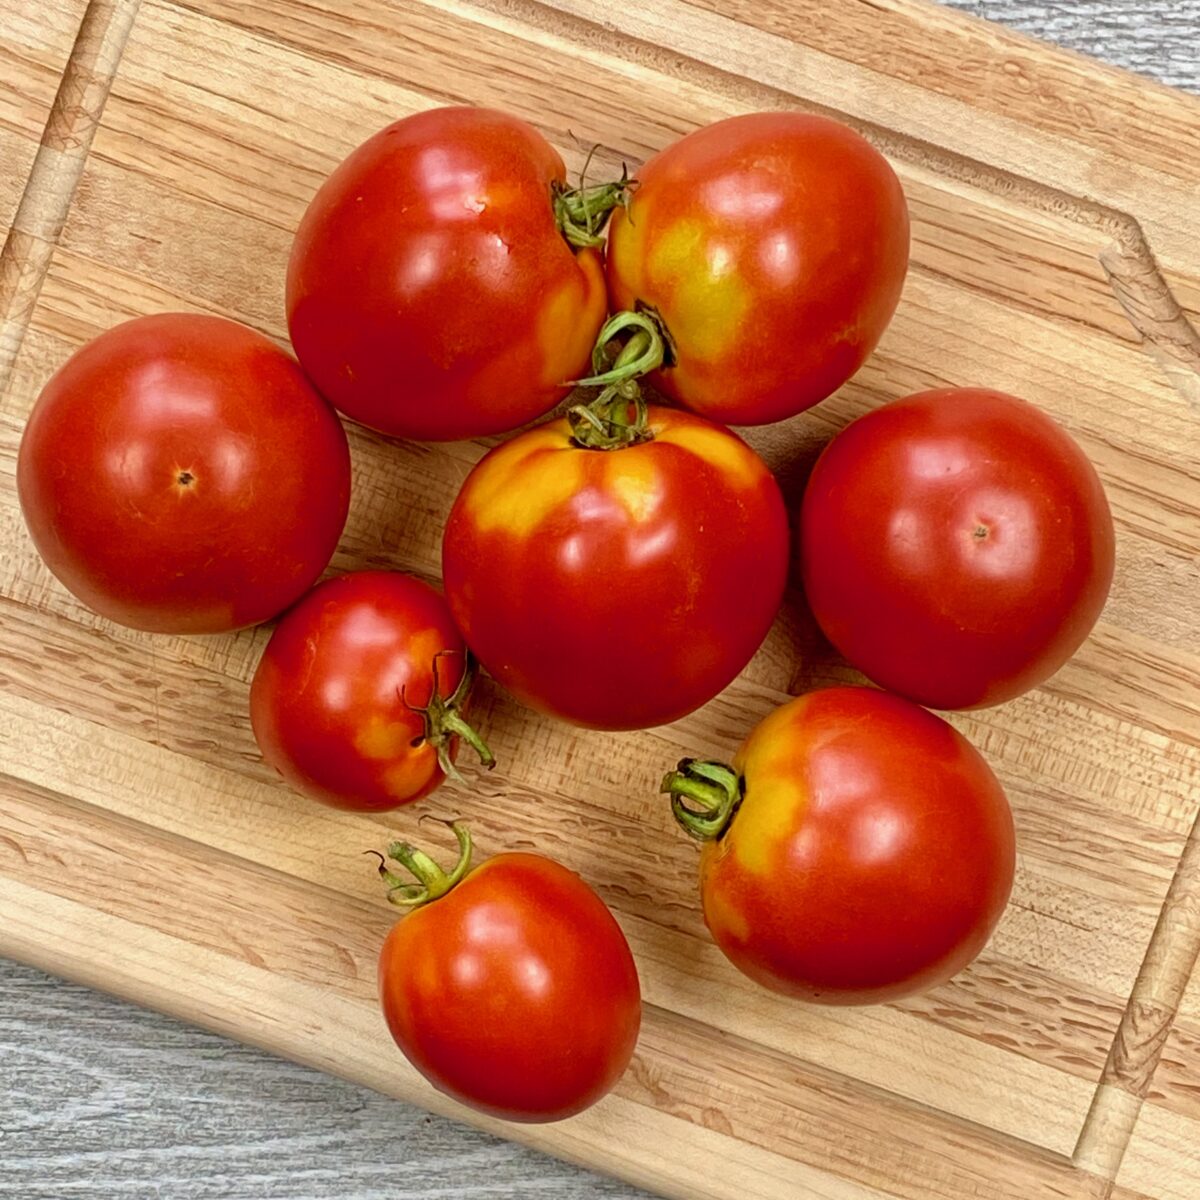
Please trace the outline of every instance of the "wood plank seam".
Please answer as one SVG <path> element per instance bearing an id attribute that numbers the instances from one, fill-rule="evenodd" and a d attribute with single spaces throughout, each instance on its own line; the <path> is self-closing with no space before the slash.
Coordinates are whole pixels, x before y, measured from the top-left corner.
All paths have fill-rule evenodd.
<path id="1" fill-rule="evenodd" d="M 1072 1157 L 1077 1166 L 1114 1183 L 1193 971 L 1200 956 L 1200 818 L 1198 814 L 1182 852 L 1111 1048 L 1101 1079 Z"/>
<path id="2" fill-rule="evenodd" d="M 142 0 L 91 0 L 84 14 L 54 100 L 12 224 L 0 253 L 0 393 L 5 389 L 79 183 L 123 50 Z"/>
<path id="3" fill-rule="evenodd" d="M 1115 1113 L 1117 1130 L 1127 1140 L 1138 1115 L 1128 1102 L 1134 1087 L 1139 1088 L 1138 1107 L 1147 1090 L 1200 943 L 1200 885 L 1200 819 L 1176 872 L 1126 1013 L 1114 1042 L 1098 1094 L 1080 1143 L 1090 1138 L 1097 1148 L 1091 1155 L 1078 1151 L 1071 1159 L 1025 1140 L 1000 1133 L 963 1116 L 949 1114 L 862 1080 L 851 1080 L 799 1056 L 809 1072 L 850 1082 L 856 1091 L 906 1111 L 927 1113 L 936 1124 L 955 1126 L 1000 1145 L 1021 1146 L 1050 1162 L 1072 1161 L 1080 1173 L 1081 1194 L 1094 1199 L 1093 1183 L 1111 1184 L 1119 1166 L 1125 1143 L 1110 1137 Z M 279 887 L 297 887 L 297 879 L 288 872 L 112 811 L 80 798 L 24 780 L 21 775 L 5 770 L 0 771 L 0 795 L 7 780 L 41 794 L 56 807 L 92 814 L 117 829 L 128 830 L 128 838 L 118 838 L 119 846 L 137 841 L 139 836 L 177 847 L 181 855 L 204 853 L 210 858 Z M 740 1034 L 721 1032 L 722 1039 L 752 1047 L 754 1053 L 778 1060 L 779 1051 Z M 706 1028 L 692 1018 L 647 1002 L 651 1017 Z M 24 869 L 35 865 L 17 837 L 0 834 L 0 841 L 21 858 Z M 347 894 L 309 881 L 306 889 L 325 893 L 331 903 L 346 904 Z M 73 898 L 73 888 L 54 886 L 53 879 L 29 880 L 67 899 Z M 4 946 L 5 953 L 29 962 L 16 946 Z M 85 877 L 80 870 L 63 871 L 63 881 Z M 121 913 L 123 921 L 142 924 L 135 914 Z M 247 948 L 239 945 L 238 954 L 245 956 Z M 1105 1136 L 1097 1142 L 1098 1130 Z"/>
<path id="4" fill-rule="evenodd" d="M 470 0 L 470 7 L 505 17 L 512 15 L 548 34 L 565 36 L 595 51 L 630 59 L 633 50 L 637 61 L 669 77 L 677 76 L 756 108 L 797 108 L 832 116 L 858 130 L 886 155 L 993 194 L 1011 196 L 1034 209 L 1098 229 L 1113 240 L 1099 258 L 1117 300 L 1149 352 L 1163 368 L 1171 383 L 1188 404 L 1200 412 L 1200 334 L 1189 320 L 1162 273 L 1140 222 L 1127 212 L 992 165 L 953 150 L 852 115 L 766 83 L 737 75 L 679 50 L 667 50 L 620 29 L 615 20 L 602 26 L 574 13 L 565 13 L 542 0 Z"/>
<path id="5" fill-rule="evenodd" d="M 344 915 L 349 905 L 365 913 L 370 902 L 295 877 L 283 871 L 204 844 L 132 817 L 114 813 L 63 792 L 26 781 L 12 772 L 0 769 L 0 796 L 8 783 L 44 799 L 49 807 L 98 821 L 113 832 L 111 840 L 100 837 L 92 826 L 78 844 L 99 861 L 139 851 L 152 859 L 146 848 L 154 844 L 172 847 L 182 858 L 217 862 L 281 892 L 303 888 L 306 895 L 321 893 Z M 866 1081 L 852 1078 L 798 1056 L 794 1058 L 777 1049 L 648 1002 L 644 1005 L 649 1021 L 669 1024 L 681 1031 L 692 1030 L 697 1041 L 714 1038 L 734 1053 L 744 1047 L 746 1062 L 756 1059 L 775 1064 L 785 1075 L 799 1061 L 808 1075 L 832 1088 L 842 1087 L 863 1101 L 919 1117 L 952 1137 L 954 1129 L 992 1146 L 1005 1155 L 1028 1154 L 1042 1163 L 1070 1167 L 1069 1157 L 955 1114 L 950 1114 Z M 68 848 L 48 856 L 24 845 L 12 830 L 0 833 L 0 847 L 6 847 L 21 860 L 21 870 L 9 873 L 9 878 L 74 903 L 85 903 L 91 879 L 123 877 L 115 862 L 105 871 L 90 869 Z M 643 1064 L 635 1063 L 632 1071 L 639 1085 L 655 1093 L 655 1107 L 693 1125 L 699 1118 L 664 1089 Z M 12 941 L 0 930 L 0 949 L 7 955 L 41 969 L 64 974 L 61 962 L 31 955 L 20 939 Z M 234 938 L 226 945 L 208 951 L 262 970 L 279 970 L 265 962 L 248 943 Z M 94 908 L 131 925 L 155 931 L 157 922 L 115 903 L 97 902 Z M 357 1001 L 363 987 L 353 959 L 343 948 L 334 947 L 351 966 L 351 986 L 333 989 L 342 1001 Z M 1097 1200 L 1096 1186 L 1104 1183 L 1077 1169 L 1078 1193 L 1072 1193 L 1072 1200 Z M 132 1001 L 145 1003 L 137 994 L 81 977 L 90 986 L 101 986 Z M 729 1123 L 719 1109 L 701 1114 L 724 1127 Z M 527 1140 L 525 1128 L 505 1130 L 506 1135 L 520 1141 Z M 242 888 L 226 890 L 230 898 L 242 895 Z M 421 1097 L 427 1107 L 436 1107 L 431 1095 Z M 220 1031 L 222 1026 L 207 1020 L 199 1022 Z M 312 981 L 296 976 L 296 982 L 313 987 Z M 459 1114 L 468 1120 L 478 1120 L 471 1114 Z M 51 948 L 38 942 L 39 951 Z M 734 1137 L 729 1128 L 719 1130 Z"/>

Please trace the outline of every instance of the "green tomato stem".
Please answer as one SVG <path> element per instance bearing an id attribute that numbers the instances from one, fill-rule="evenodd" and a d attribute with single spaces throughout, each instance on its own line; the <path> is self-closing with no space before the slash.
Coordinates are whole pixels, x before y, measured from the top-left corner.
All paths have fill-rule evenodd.
<path id="1" fill-rule="evenodd" d="M 604 229 L 610 214 L 616 207 L 628 205 L 632 186 L 624 169 L 621 179 L 591 186 L 586 185 L 586 172 L 592 156 L 590 152 L 577 188 L 558 183 L 552 184 L 552 202 L 556 224 L 566 241 L 574 248 L 599 248 L 605 243 Z"/>
<path id="2" fill-rule="evenodd" d="M 744 794 L 744 780 L 733 768 L 724 763 L 686 758 L 680 761 L 676 769 L 665 776 L 660 791 L 671 796 L 672 812 L 678 824 L 693 838 L 703 841 L 720 839 L 727 830 Z"/>
<path id="3" fill-rule="evenodd" d="M 455 821 L 447 823 L 456 836 L 459 848 L 459 857 L 451 871 L 447 872 L 426 853 L 405 842 L 396 842 L 389 845 L 387 855 L 405 868 L 416 880 L 406 881 L 388 869 L 384 857 L 380 855 L 379 874 L 387 886 L 389 902 L 407 910 L 412 910 L 435 900 L 446 894 L 469 873 L 473 846 L 470 832 L 464 824 Z"/>
<path id="4" fill-rule="evenodd" d="M 583 386 L 601 386 L 602 392 L 588 404 L 574 406 L 567 414 L 575 444 L 585 449 L 616 450 L 652 439 L 646 403 L 638 380 L 665 362 L 666 344 L 659 323 L 650 313 L 628 311 L 610 318 L 600 330 L 593 352 L 594 376 L 575 382 Z M 610 343 L 625 330 L 634 331 L 609 364 Z"/>
<path id="5" fill-rule="evenodd" d="M 575 382 L 577 386 L 603 387 L 641 378 L 662 366 L 667 358 L 667 340 L 660 320 L 648 310 L 620 312 L 609 318 L 599 331 L 592 355 L 593 375 Z M 628 329 L 634 331 L 611 365 L 607 366 L 609 344 Z"/>
<path id="6" fill-rule="evenodd" d="M 473 655 L 468 650 L 462 676 L 452 695 L 444 698 L 441 694 L 439 676 L 439 660 L 453 651 L 440 651 L 434 658 L 432 666 L 433 685 L 429 704 L 423 707 L 408 706 L 423 717 L 425 726 L 424 738 L 436 751 L 439 765 L 446 776 L 465 786 L 466 781 L 456 767 L 450 754 L 455 737 L 465 740 L 476 752 L 483 766 L 491 771 L 497 760 L 481 735 L 471 726 L 462 713 L 477 675 L 478 665 Z"/>

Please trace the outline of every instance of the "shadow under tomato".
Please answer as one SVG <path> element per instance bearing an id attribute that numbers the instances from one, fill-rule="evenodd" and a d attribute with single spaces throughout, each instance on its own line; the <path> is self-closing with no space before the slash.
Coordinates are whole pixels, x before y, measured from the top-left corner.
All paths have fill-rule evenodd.
<path id="1" fill-rule="evenodd" d="M 794 649 L 793 669 L 786 690 L 795 697 L 825 687 L 868 684 L 867 678 L 849 665 L 825 638 L 813 615 L 798 581 L 794 579 L 785 596 L 780 618 L 788 628 Z"/>

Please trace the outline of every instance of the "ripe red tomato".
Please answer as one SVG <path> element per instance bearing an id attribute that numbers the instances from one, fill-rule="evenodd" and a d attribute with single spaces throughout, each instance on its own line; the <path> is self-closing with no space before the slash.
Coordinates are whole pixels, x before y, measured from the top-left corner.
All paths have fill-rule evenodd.
<path id="1" fill-rule="evenodd" d="M 296 788 L 336 807 L 374 811 L 387 810 L 429 795 L 452 770 L 460 735 L 472 742 L 489 768 L 495 760 L 462 716 L 470 684 L 466 647 L 441 596 L 430 585 L 397 572 L 361 571 L 323 582 L 285 615 L 272 636 L 256 670 L 250 695 L 252 726 L 264 758 Z"/>
<path id="2" fill-rule="evenodd" d="M 639 729 L 674 720 L 711 699 L 745 666 L 765 636 L 780 605 L 787 572 L 788 526 L 778 487 L 763 461 L 740 439 L 720 426 L 675 410 L 651 407 L 648 413 L 649 440 L 607 451 L 579 447 L 567 420 L 554 421 L 494 448 L 469 474 L 449 518 L 443 540 L 443 575 L 450 608 L 469 645 L 490 673 L 520 700 L 550 715 L 592 728 Z"/>
<path id="3" fill-rule="evenodd" d="M 1034 406 L 1002 393 L 976 389 L 948 389 L 923 393 L 880 407 L 855 421 L 829 444 L 811 475 L 801 511 L 801 562 L 809 603 L 824 633 L 849 662 L 879 684 L 934 708 L 953 709 L 993 705 L 1012 698 L 1047 679 L 1073 654 L 1089 634 L 1104 606 L 1114 571 L 1114 529 L 1104 491 L 1093 467 L 1068 434 Z"/>
<path id="4" fill-rule="evenodd" d="M 909 220 L 902 187 L 886 160 L 854 130 L 827 118 L 789 111 L 741 115 L 697 130 L 656 155 L 641 168 L 628 210 L 615 212 L 610 230 L 607 276 L 613 309 L 651 308 L 664 325 L 673 361 L 652 376 L 658 388 L 677 402 L 710 418 L 737 424 L 760 424 L 784 419 L 825 399 L 859 369 L 882 335 L 897 305 L 909 261 Z"/>
<path id="5" fill-rule="evenodd" d="M 699 867 L 705 920 L 717 944 L 738 969 L 768 988 L 822 1004 L 864 1004 L 896 999 L 943 982 L 969 964 L 985 946 L 1006 906 L 1014 876 L 1015 846 L 1012 816 L 1002 788 L 980 754 L 944 720 L 899 697 L 865 688 L 833 688 L 808 694 L 778 708 L 753 730 L 729 766 L 684 760 L 664 783 L 681 824 L 705 842 Z"/>
<path id="6" fill-rule="evenodd" d="M 391 930 L 379 958 L 382 1009 L 393 1038 L 412 1064 L 440 1091 L 478 1110 L 515 1121 L 544 1122 L 568 1118 L 595 1103 L 617 1083 L 633 1055 L 641 1020 L 640 987 L 635 963 L 623 933 L 604 903 L 579 876 L 546 857 L 525 853 L 502 853 L 469 872 L 470 838 L 463 826 L 454 826 L 463 853 L 458 866 L 448 877 L 426 856 L 402 843 L 388 848 L 421 882 L 405 885 L 380 866 L 397 903 L 418 906 Z"/>
<path id="7" fill-rule="evenodd" d="M 267 338 L 229 319 L 171 312 L 132 320 L 111 329 L 75 353 L 45 386 L 31 414 L 19 451 L 18 483 L 21 505 L 35 545 L 54 575 L 87 606 L 120 624 L 157 632 L 210 634 L 269 620 L 305 592 L 328 564 L 344 525 L 349 502 L 350 464 L 346 438 L 336 416 L 311 387 L 294 360 Z"/>
<path id="8" fill-rule="evenodd" d="M 297 231 L 288 271 L 287 306 L 290 333 L 297 355 L 318 388 L 345 414 L 383 433 L 428 440 L 456 439 L 506 431 L 544 414 L 571 390 L 563 383 L 582 374 L 607 305 L 600 252 L 595 246 L 572 247 L 558 223 L 566 171 L 558 153 L 528 123 L 484 108 L 452 107 L 426 111 L 396 122 L 363 143 L 337 168 L 316 194 Z M 593 208 L 601 212 L 615 202 L 614 190 L 593 189 Z"/>

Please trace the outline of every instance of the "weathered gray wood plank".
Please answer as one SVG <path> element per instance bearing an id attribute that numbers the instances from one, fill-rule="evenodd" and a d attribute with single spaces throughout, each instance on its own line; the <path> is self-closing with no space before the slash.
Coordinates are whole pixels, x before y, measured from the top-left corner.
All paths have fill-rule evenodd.
<path id="1" fill-rule="evenodd" d="M 438 1197 L 552 1197 L 556 1200 L 628 1200 L 639 1193 L 535 1153 L 343 1082 L 12 963 L 0 962 L 0 1198 L 43 1200 L 330 1200 L 434 1200 Z"/>
<path id="2" fill-rule="evenodd" d="M 1024 32 L 1188 90 L 1200 91 L 1200 0 L 942 0 L 949 6 L 1009 25 Z"/>
<path id="3" fill-rule="evenodd" d="M 314 1200 L 412 1200 L 553 1197 L 557 1200 L 635 1200 L 641 1193 L 467 1128 L 181 1024 L 0 960 L 0 1197 L 16 1200 Z M 950 4 L 1182 87 L 1200 92 L 1200 0 L 945 0 Z"/>

